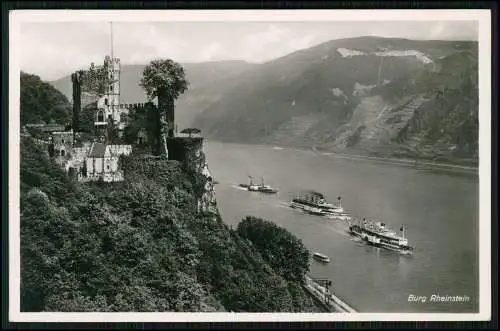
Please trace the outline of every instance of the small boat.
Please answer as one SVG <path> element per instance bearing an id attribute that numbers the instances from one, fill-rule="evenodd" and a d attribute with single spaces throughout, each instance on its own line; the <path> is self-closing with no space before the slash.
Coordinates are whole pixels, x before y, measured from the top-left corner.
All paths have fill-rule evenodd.
<path id="1" fill-rule="evenodd" d="M 249 176 L 249 184 L 239 184 L 239 186 L 247 189 L 248 191 L 265 193 L 269 194 L 273 194 L 278 193 L 278 189 L 274 188 L 269 185 L 264 184 L 264 180 L 265 179 L 261 178 L 261 184 L 255 184 L 253 181 L 253 177 Z"/>
<path id="2" fill-rule="evenodd" d="M 312 255 L 313 258 L 318 261 L 324 263 L 329 263 L 330 261 L 329 257 L 323 254 L 316 252 L 315 251 Z"/>
<path id="3" fill-rule="evenodd" d="M 349 227 L 349 232 L 354 236 L 361 238 L 369 245 L 383 248 L 389 250 L 396 251 L 402 254 L 408 255 L 413 252 L 414 248 L 408 244 L 408 240 L 405 236 L 405 228 L 403 225 L 401 228 L 402 235 L 399 235 L 394 231 L 387 227 L 385 223 L 369 221 L 363 218 L 363 222 L 358 221 L 357 224 L 351 224 Z"/>

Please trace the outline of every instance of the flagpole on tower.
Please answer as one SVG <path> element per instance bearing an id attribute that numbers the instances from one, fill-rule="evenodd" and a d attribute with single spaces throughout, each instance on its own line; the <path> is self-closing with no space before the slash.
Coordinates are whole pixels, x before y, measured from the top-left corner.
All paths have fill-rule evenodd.
<path id="1" fill-rule="evenodd" d="M 112 61 L 114 57 L 113 50 L 113 29 L 112 22 L 110 22 L 110 45 L 111 57 Z"/>

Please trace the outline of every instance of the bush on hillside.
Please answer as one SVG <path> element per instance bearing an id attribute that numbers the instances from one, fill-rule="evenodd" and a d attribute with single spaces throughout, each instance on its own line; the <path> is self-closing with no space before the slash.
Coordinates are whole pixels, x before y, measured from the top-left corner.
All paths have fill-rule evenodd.
<path id="1" fill-rule="evenodd" d="M 42 81 L 38 76 L 21 72 L 20 81 L 20 102 L 21 124 L 36 123 L 48 123 L 52 121 L 61 124 L 66 124 L 71 123 L 71 105 L 65 96 L 50 84 Z"/>
<path id="2" fill-rule="evenodd" d="M 200 192 L 195 186 L 199 185 L 183 169 L 180 163 L 153 157 L 123 157 L 126 180 L 119 183 L 107 184 L 91 183 L 74 185 L 50 158 L 28 138 L 24 138 L 21 147 L 21 311 L 184 311 L 214 311 L 279 312 L 317 311 L 318 309 L 297 282 L 286 279 L 270 267 L 252 244 L 244 240 L 224 224 L 218 215 L 198 213 L 196 207 Z"/>
<path id="3" fill-rule="evenodd" d="M 286 279 L 302 282 L 306 273 L 309 271 L 309 253 L 301 241 L 296 237 L 285 229 L 269 221 L 247 215 L 239 224 L 237 228 L 237 233 L 243 238 L 250 240 L 270 266 Z"/>

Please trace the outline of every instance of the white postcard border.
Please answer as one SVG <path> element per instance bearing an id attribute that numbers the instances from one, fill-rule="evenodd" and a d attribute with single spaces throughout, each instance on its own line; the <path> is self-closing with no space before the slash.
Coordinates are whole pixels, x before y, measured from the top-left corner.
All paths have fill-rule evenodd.
<path id="1" fill-rule="evenodd" d="M 491 316 L 491 60 L 491 15 L 489 10 L 376 10 L 329 10 L 220 10 L 150 10 L 146 11 L 136 10 L 17 10 L 10 13 L 9 32 L 9 171 L 8 201 L 9 211 L 9 318 L 10 322 L 232 322 L 351 321 L 472 321 L 489 320 Z M 471 20 L 479 22 L 479 149 L 479 182 L 480 186 L 479 253 L 479 292 L 480 298 L 479 313 L 475 314 L 462 313 L 457 314 L 439 313 L 230 313 L 44 313 L 20 313 L 20 268 L 19 193 L 20 189 L 19 162 L 20 120 L 19 116 L 20 98 L 20 63 L 19 59 L 20 43 L 20 25 L 25 22 L 102 21 L 128 22 L 175 21 L 191 22 L 202 21 L 223 22 L 234 21 L 421 21 L 464 21 Z"/>

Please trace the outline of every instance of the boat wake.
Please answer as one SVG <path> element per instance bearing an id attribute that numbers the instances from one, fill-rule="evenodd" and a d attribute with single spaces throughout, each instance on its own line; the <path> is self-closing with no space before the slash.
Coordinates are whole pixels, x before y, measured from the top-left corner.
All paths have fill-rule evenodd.
<path id="1" fill-rule="evenodd" d="M 242 187 L 236 184 L 233 184 L 232 187 L 236 189 L 244 191 L 248 191 L 247 188 Z"/>
<path id="2" fill-rule="evenodd" d="M 352 237 L 348 232 L 345 227 L 340 226 L 337 224 L 333 224 L 329 222 L 327 223 L 323 223 L 327 229 L 337 234 L 349 239 Z"/>
<path id="3" fill-rule="evenodd" d="M 292 210 L 292 209 L 289 205 L 289 203 L 282 201 L 280 201 L 276 203 L 276 206 L 282 208 L 286 208 Z"/>

